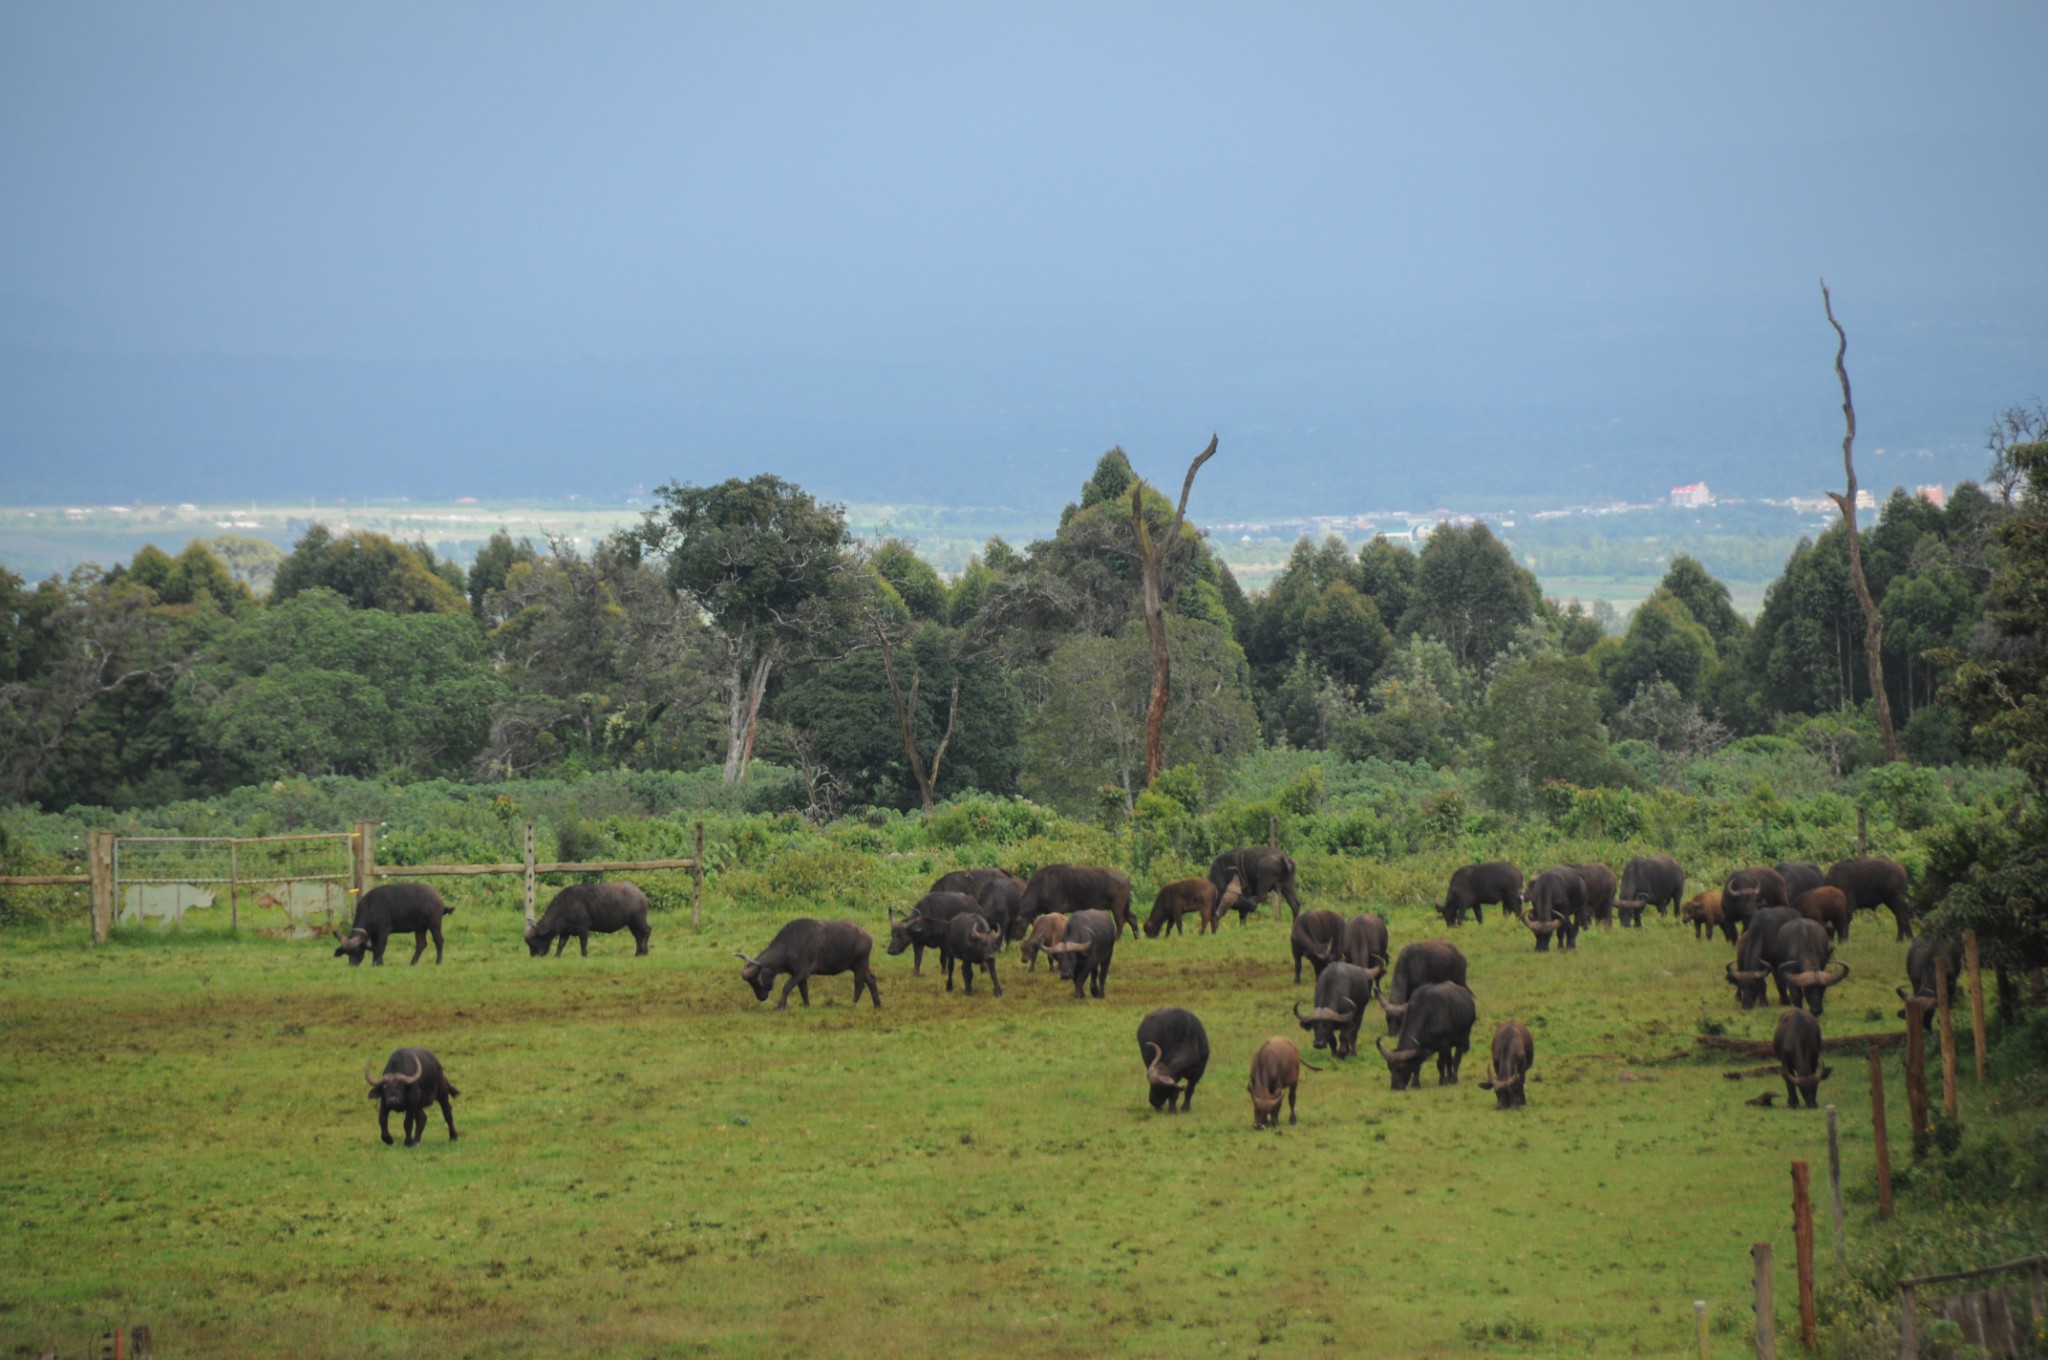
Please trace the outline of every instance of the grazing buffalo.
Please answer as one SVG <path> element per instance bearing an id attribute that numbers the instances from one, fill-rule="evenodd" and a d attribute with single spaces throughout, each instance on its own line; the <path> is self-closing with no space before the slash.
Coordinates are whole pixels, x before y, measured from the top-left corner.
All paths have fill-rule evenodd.
<path id="1" fill-rule="evenodd" d="M 1584 888 L 1584 904 L 1577 923 L 1582 929 L 1597 921 L 1603 925 L 1611 925 L 1617 892 L 1617 877 L 1605 864 L 1591 863 L 1580 863 L 1565 865 L 1581 878 Z"/>
<path id="2" fill-rule="evenodd" d="M 1137 1036 L 1141 1059 L 1146 1063 L 1149 1102 L 1155 1111 L 1176 1112 L 1176 1098 L 1183 1113 L 1191 1106 L 1193 1092 L 1204 1074 L 1211 1053 L 1205 1027 L 1191 1011 L 1179 1008 L 1158 1008 L 1147 1013 L 1138 1025 Z"/>
<path id="3" fill-rule="evenodd" d="M 953 919 L 961 914 L 972 914 L 986 920 L 980 900 L 965 893 L 949 891 L 933 891 L 921 898 L 908 914 L 898 918 L 891 908 L 888 913 L 890 937 L 885 954 L 894 958 L 909 949 L 913 954 L 913 976 L 920 976 L 922 955 L 927 948 L 938 950 L 950 980 L 951 971 L 947 949 L 947 931 Z"/>
<path id="4" fill-rule="evenodd" d="M 1311 909 L 1295 918 L 1290 934 L 1290 947 L 1294 960 L 1294 982 L 1300 983 L 1302 960 L 1308 958 L 1315 975 L 1319 976 L 1327 965 L 1338 958 L 1346 923 L 1343 917 L 1335 912 L 1323 909 Z"/>
<path id="5" fill-rule="evenodd" d="M 577 938 L 582 956 L 587 957 L 589 935 L 630 931 L 636 943 L 635 956 L 648 955 L 651 930 L 648 920 L 648 900 L 640 888 L 628 880 L 605 883 L 570 885 L 555 895 L 539 920 L 527 928 L 525 936 L 532 957 L 544 956 L 552 940 L 558 958 L 571 936 Z"/>
<path id="6" fill-rule="evenodd" d="M 1356 1055 L 1357 1035 L 1366 1011 L 1374 997 L 1382 968 L 1361 968 L 1345 962 L 1333 962 L 1317 976 L 1314 997 L 1315 1009 L 1306 1015 L 1302 1014 L 1299 1001 L 1294 1004 L 1293 1013 L 1301 1028 L 1310 1032 L 1316 1049 L 1329 1049 L 1334 1056 L 1341 1058 Z"/>
<path id="7" fill-rule="evenodd" d="M 1803 918 L 1820 923 L 1832 938 L 1845 942 L 1848 936 L 1851 915 L 1846 896 L 1840 889 L 1820 885 L 1799 894 L 1792 903 L 1792 909 Z"/>
<path id="8" fill-rule="evenodd" d="M 1046 946 L 1043 951 L 1058 967 L 1061 979 L 1073 982 L 1076 1000 L 1088 995 L 1099 999 L 1103 997 L 1116 943 L 1122 932 L 1115 917 L 1103 910 L 1089 909 L 1068 914 L 1063 940 L 1057 944 Z"/>
<path id="9" fill-rule="evenodd" d="M 1529 910 L 1523 922 L 1535 936 L 1535 950 L 1547 953 L 1554 936 L 1560 940 L 1564 949 L 1574 949 L 1584 910 L 1585 889 L 1583 880 L 1571 866 L 1560 866 L 1545 870 L 1531 883 L 1528 898 Z"/>
<path id="10" fill-rule="evenodd" d="M 1339 948 L 1339 956 L 1343 961 L 1361 968 L 1378 968 L 1382 973 L 1391 962 L 1388 927 L 1378 915 L 1371 913 L 1358 913 L 1347 919 Z"/>
<path id="11" fill-rule="evenodd" d="M 954 892 L 978 898 L 983 888 L 990 883 L 1017 882 L 1007 871 L 998 868 L 979 868 L 964 870 L 955 870 L 943 875 L 933 883 L 929 892 Z"/>
<path id="12" fill-rule="evenodd" d="M 1507 1020 L 1498 1025 L 1492 1041 L 1491 1072 L 1489 1079 L 1481 1084 L 1481 1089 L 1490 1090 L 1496 1095 L 1498 1109 L 1511 1109 L 1525 1107 L 1527 1077 L 1533 1063 L 1534 1047 L 1530 1030 L 1521 1021 Z"/>
<path id="13" fill-rule="evenodd" d="M 1099 910 L 1111 916 L 1121 929 L 1127 926 L 1135 938 L 1141 928 L 1130 912 L 1131 884 L 1127 876 L 1113 869 L 1059 864 L 1044 866 L 1032 875 L 1023 893 L 1020 907 L 1022 918 L 1029 921 L 1046 912 L 1056 911 L 1072 916 L 1082 910 Z"/>
<path id="14" fill-rule="evenodd" d="M 777 976 L 789 975 L 775 1009 L 784 1010 L 792 990 L 798 991 L 806 1008 L 810 1005 L 808 982 L 813 976 L 829 976 L 853 972 L 855 984 L 853 999 L 856 1006 L 864 987 L 877 1010 L 880 1006 L 879 989 L 871 966 L 872 936 L 852 920 L 822 921 L 802 917 L 787 923 L 757 958 L 734 951 L 744 964 L 741 975 L 760 1001 L 765 1000 Z"/>
<path id="15" fill-rule="evenodd" d="M 946 947 L 942 953 L 946 975 L 946 990 L 953 990 L 953 965 L 956 961 L 961 966 L 965 992 L 970 995 L 976 968 L 986 970 L 995 998 L 1001 998 L 1003 991 L 996 970 L 996 963 L 1004 944 L 1003 933 L 977 913 L 964 912 L 949 921 Z"/>
<path id="16" fill-rule="evenodd" d="M 1818 1085 L 1832 1074 L 1832 1068 L 1821 1064 L 1822 1036 L 1818 1019 L 1802 1010 L 1788 1009 L 1782 1013 L 1773 1036 L 1772 1048 L 1785 1084 L 1788 1108 L 1798 1108 L 1802 1099 L 1806 1109 L 1816 1108 Z"/>
<path id="17" fill-rule="evenodd" d="M 1790 1005 L 1803 1006 L 1817 1018 L 1823 1013 L 1826 990 L 1844 980 L 1851 970 L 1845 962 L 1832 973 L 1827 971 L 1832 950 L 1825 927 L 1816 921 L 1800 918 L 1785 923 L 1779 930 L 1775 944 L 1775 967 L 1782 989 L 1788 989 Z"/>
<path id="18" fill-rule="evenodd" d="M 1029 965 L 1029 970 L 1035 973 L 1039 954 L 1052 945 L 1057 945 L 1063 940 L 1067 917 L 1060 913 L 1045 913 L 1032 922 L 1030 930 L 1020 948 L 1020 958 Z"/>
<path id="19" fill-rule="evenodd" d="M 1448 885 L 1444 902 L 1437 909 L 1448 925 L 1459 926 L 1467 910 L 1471 912 L 1476 922 L 1483 925 L 1483 905 L 1498 903 L 1506 913 L 1520 917 L 1522 913 L 1522 873 L 1511 863 L 1496 861 L 1464 866 L 1453 873 Z"/>
<path id="20" fill-rule="evenodd" d="M 1394 1091 L 1420 1085 L 1421 1063 L 1432 1054 L 1436 1056 L 1440 1085 L 1456 1084 L 1460 1063 L 1470 1044 L 1470 1031 L 1476 1019 L 1476 1003 L 1470 991 L 1456 983 L 1431 983 L 1415 992 L 1406 1007 L 1393 1051 L 1388 1051 L 1384 1037 L 1375 1042 L 1388 1066 Z"/>
<path id="21" fill-rule="evenodd" d="M 1295 1102 L 1300 1070 L 1303 1065 L 1296 1045 L 1284 1036 L 1272 1036 L 1254 1052 L 1247 1089 L 1253 1104 L 1255 1129 L 1278 1126 L 1280 1106 L 1284 1095 L 1290 1124 L 1296 1123 Z"/>
<path id="22" fill-rule="evenodd" d="M 1242 926 L 1251 912 L 1264 904 L 1274 891 L 1278 891 L 1290 907 L 1290 920 L 1298 917 L 1301 910 L 1296 884 L 1296 866 L 1291 857 L 1274 847 L 1244 847 L 1219 854 L 1211 863 L 1207 877 L 1217 892 L 1220 909 L 1237 909 Z M 1238 883 L 1234 898 L 1230 886 L 1233 879 Z"/>
<path id="23" fill-rule="evenodd" d="M 1022 895 L 1025 883 L 1005 875 L 984 883 L 976 895 L 984 916 L 999 932 L 1005 941 L 1021 939 L 1029 924 L 1022 913 Z"/>
<path id="24" fill-rule="evenodd" d="M 1461 951 L 1446 940 L 1414 942 L 1404 947 L 1395 963 L 1391 980 L 1385 987 L 1382 1005 L 1387 1017 L 1387 1032 L 1390 1037 L 1398 1033 L 1410 998 L 1423 986 L 1433 983 L 1454 983 L 1463 986 L 1467 977 L 1467 960 Z"/>
<path id="25" fill-rule="evenodd" d="M 443 941 L 441 926 L 443 916 L 452 910 L 432 887 L 415 883 L 392 883 L 373 888 L 358 899 L 350 933 L 345 937 L 337 930 L 334 937 L 340 942 L 333 956 L 348 957 L 352 966 L 360 966 L 366 950 L 372 954 L 373 966 L 382 966 L 388 938 L 393 934 L 414 933 L 417 946 L 411 963 L 416 965 L 424 951 L 426 940 L 431 935 L 436 952 L 436 965 L 442 961 Z"/>
<path id="26" fill-rule="evenodd" d="M 1879 905 L 1887 906 L 1894 916 L 1899 940 L 1907 940 L 1912 932 L 1913 913 L 1908 894 L 1908 879 L 1903 867 L 1889 857 L 1863 856 L 1837 861 L 1827 870 L 1826 885 L 1842 891 L 1852 911 L 1875 910 Z"/>
<path id="27" fill-rule="evenodd" d="M 1183 920 L 1185 915 L 1192 914 L 1198 917 L 1198 935 L 1215 929 L 1220 920 L 1219 893 L 1207 879 L 1192 878 L 1167 883 L 1156 894 L 1151 912 L 1144 925 L 1146 938 L 1156 938 L 1161 932 L 1184 933 Z"/>
<path id="28" fill-rule="evenodd" d="M 1813 863 L 1801 861 L 1789 861 L 1774 865 L 1775 869 L 1784 883 L 1789 902 L 1795 903 L 1801 895 L 1823 885 L 1825 878 L 1823 871 Z"/>
<path id="29" fill-rule="evenodd" d="M 1726 979 L 1733 986 L 1742 1009 L 1748 1010 L 1766 1002 L 1766 982 L 1776 978 L 1780 1005 L 1791 1005 L 1790 995 L 1783 977 L 1775 972 L 1780 960 L 1777 938 L 1786 925 L 1802 919 L 1785 906 L 1760 910 L 1738 940 L 1736 959 L 1725 968 Z"/>
<path id="30" fill-rule="evenodd" d="M 1633 857 L 1624 867 L 1617 893 L 1617 906 L 1631 909 L 1639 923 L 1642 910 L 1649 905 L 1656 905 L 1661 918 L 1669 910 L 1675 911 L 1683 894 L 1686 875 L 1675 859 L 1666 855 Z"/>
<path id="31" fill-rule="evenodd" d="M 1936 967 L 1941 959 L 1946 959 L 1953 1000 L 1954 982 L 1961 961 L 1952 945 L 1945 952 L 1931 936 L 1922 935 L 1914 938 L 1907 951 L 1905 966 L 1912 991 L 1902 987 L 1896 990 L 1902 1001 L 1920 999 L 1932 1003 L 1937 999 Z M 1923 1029 L 1932 1030 L 1935 1018 L 1935 1007 L 1931 1004 L 1922 1011 Z M 1902 1009 L 1900 1016 L 1905 1019 L 1907 1011 Z"/>
<path id="32" fill-rule="evenodd" d="M 1725 882 L 1722 892 L 1722 908 L 1725 919 L 1735 926 L 1745 925 L 1761 910 L 1772 907 L 1788 908 L 1790 901 L 1783 880 L 1774 868 L 1759 867 L 1733 872 Z"/>
<path id="33" fill-rule="evenodd" d="M 1693 924 L 1696 939 L 1710 938 L 1715 930 L 1721 930 L 1730 944 L 1736 943 L 1736 927 L 1727 921 L 1722 910 L 1722 893 L 1718 890 L 1707 890 L 1696 894 L 1684 904 L 1680 911 L 1680 920 Z"/>
<path id="34" fill-rule="evenodd" d="M 388 1146 L 394 1141 L 388 1127 L 388 1115 L 395 1110 L 403 1113 L 404 1146 L 415 1147 L 424 1135 L 429 1108 L 438 1102 L 452 1142 L 458 1137 L 449 1101 L 461 1093 L 452 1085 L 435 1054 L 424 1048 L 410 1047 L 397 1050 L 389 1057 L 382 1076 L 373 1076 L 366 1062 L 364 1074 L 369 1087 L 369 1098 L 379 1103 L 378 1118 L 382 1141 Z"/>

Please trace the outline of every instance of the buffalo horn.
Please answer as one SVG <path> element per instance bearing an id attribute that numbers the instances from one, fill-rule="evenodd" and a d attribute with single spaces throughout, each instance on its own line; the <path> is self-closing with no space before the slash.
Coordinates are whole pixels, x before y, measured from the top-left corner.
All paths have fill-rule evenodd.
<path id="1" fill-rule="evenodd" d="M 1414 1061 L 1421 1051 L 1417 1049 L 1403 1049 L 1389 1053 L 1384 1046 L 1384 1037 L 1375 1037 L 1375 1043 L 1382 1057 L 1391 1063 Z"/>
<path id="2" fill-rule="evenodd" d="M 1850 966 L 1845 962 L 1838 964 L 1836 973 L 1827 977 L 1817 985 L 1824 987 L 1830 987 L 1838 984 L 1849 976 Z"/>
<path id="3" fill-rule="evenodd" d="M 1817 1073 L 1801 1076 L 1793 1075 L 1788 1067 L 1781 1068 L 1785 1080 L 1800 1089 L 1814 1089 L 1822 1079 L 1821 1074 Z"/>
<path id="4" fill-rule="evenodd" d="M 1148 1042 L 1146 1046 L 1155 1055 L 1148 1061 L 1147 1072 L 1148 1080 L 1152 1085 L 1163 1086 L 1178 1086 L 1178 1079 L 1164 1071 L 1159 1065 L 1163 1057 L 1163 1051 L 1158 1044 Z"/>
<path id="5" fill-rule="evenodd" d="M 408 1085 L 415 1083 L 423 1076 L 424 1068 L 423 1064 L 415 1056 L 414 1061 L 414 1072 L 409 1076 L 401 1075 L 401 1079 Z"/>
<path id="6" fill-rule="evenodd" d="M 381 1079 L 373 1074 L 372 1076 L 371 1065 L 366 1059 L 364 1075 L 367 1083 L 370 1087 L 375 1088 L 381 1085 Z"/>
<path id="7" fill-rule="evenodd" d="M 1895 989 L 1897 994 L 1902 1001 L 1910 1001 L 1911 999 L 1905 987 L 1902 986 Z"/>
<path id="8" fill-rule="evenodd" d="M 1387 1002 L 1383 996 L 1376 997 L 1387 1018 L 1397 1022 L 1403 1019 L 1410 1003 L 1391 1004 Z"/>

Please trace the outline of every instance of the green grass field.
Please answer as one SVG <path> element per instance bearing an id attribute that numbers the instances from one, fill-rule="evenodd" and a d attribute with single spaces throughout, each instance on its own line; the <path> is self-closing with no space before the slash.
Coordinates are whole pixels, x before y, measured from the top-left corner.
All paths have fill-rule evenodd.
<path id="1" fill-rule="evenodd" d="M 1459 929 L 1481 1015 L 1460 1086 L 1394 1093 L 1376 1053 L 1303 1077 L 1299 1125 L 1256 1134 L 1243 1084 L 1257 1043 L 1295 1029 L 1285 923 L 1264 918 L 1214 937 L 1122 942 L 1103 1002 L 1004 960 L 1006 997 L 947 995 L 928 956 L 924 978 L 876 949 L 885 1009 L 849 1006 L 850 978 L 815 981 L 811 1010 L 756 1005 L 730 951 L 758 949 L 788 912 L 723 911 L 696 936 L 677 913 L 657 914 L 652 957 L 635 959 L 624 936 L 594 940 L 590 958 L 528 959 L 513 914 L 461 911 L 443 964 L 349 968 L 323 947 L 190 934 L 88 948 L 73 935 L 0 941 L 0 1355 L 75 1348 L 98 1328 L 150 1323 L 161 1356 L 678 1355 L 1674 1355 L 1689 1352 L 1693 1298 L 1708 1299 L 1721 1353 L 1746 1343 L 1751 1242 L 1777 1243 L 1783 1328 L 1793 1321 L 1788 1162 L 1808 1157 L 1825 1194 L 1824 1116 L 1744 1106 L 1775 1082 L 1722 1080 L 1723 1064 L 1659 1058 L 1691 1046 L 1699 1016 L 1766 1038 L 1777 1009 L 1741 1014 L 1719 974 L 1728 949 L 1670 925 L 1586 934 L 1576 954 L 1538 955 L 1513 922 Z M 359 1072 L 405 1043 L 435 1049 L 461 1090 L 453 1145 L 436 1115 L 420 1148 L 384 1147 Z M 1159 1005 L 1187 1005 L 1206 1021 L 1215 1057 L 1188 1116 L 1155 1115 L 1147 1105 L 1134 1027 Z M 1856 971 L 1829 1001 L 1828 1033 L 1891 1029 L 1904 947 L 1866 918 L 1842 953 Z M 1849 1060 L 1822 1092 L 1841 1107 L 1853 1235 L 1870 1215 L 1872 1164 L 1864 1064 Z M 1511 1016 L 1531 1024 L 1539 1050 L 1528 1109 L 1504 1114 L 1480 1088 L 1493 1024 Z M 1442 930 L 1411 907 L 1390 912 L 1395 947 Z M 1904 1146 L 1904 1099 L 1894 1084 L 1894 1148 Z"/>

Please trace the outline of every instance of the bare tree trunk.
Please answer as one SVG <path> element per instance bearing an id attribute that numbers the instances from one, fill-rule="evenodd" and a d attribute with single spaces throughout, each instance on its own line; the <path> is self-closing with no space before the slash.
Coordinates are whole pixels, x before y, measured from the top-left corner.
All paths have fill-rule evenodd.
<path id="1" fill-rule="evenodd" d="M 1143 568 L 1143 598 L 1148 638 L 1153 660 L 1153 683 L 1145 722 L 1144 779 L 1147 786 L 1157 778 L 1163 764 L 1163 726 L 1170 685 L 1170 662 L 1164 621 L 1161 579 L 1162 558 L 1177 542 L 1191 488 L 1200 467 L 1216 452 L 1218 440 L 1213 436 L 1207 447 L 1189 466 L 1174 519 L 1164 549 L 1153 544 L 1143 515 L 1142 480 L 1134 484 L 1132 491 L 1132 511 Z"/>
<path id="2" fill-rule="evenodd" d="M 1827 319 L 1839 336 L 1835 367 L 1842 388 L 1845 425 L 1843 448 L 1847 494 L 1828 493 L 1842 513 L 1846 527 L 1851 578 L 1866 621 L 1865 652 L 1873 701 L 1886 763 L 1899 759 L 1897 740 L 1883 675 L 1882 644 L 1884 621 L 1878 606 L 1872 597 L 1862 565 L 1856 515 L 1857 480 L 1851 456 L 1856 426 L 1849 379 L 1845 369 L 1846 334 L 1832 313 L 1830 294 L 1823 280 L 1821 287 Z"/>
<path id="3" fill-rule="evenodd" d="M 772 657 L 764 650 L 755 660 L 749 678 L 744 641 L 735 639 L 730 643 L 731 667 L 728 679 L 729 696 L 727 753 L 723 771 L 723 783 L 729 786 L 744 779 L 754 743 L 758 715 L 772 667 Z"/>
<path id="4" fill-rule="evenodd" d="M 918 786 L 925 816 L 929 819 L 935 811 L 934 791 L 945 752 L 954 732 L 960 686 L 957 678 L 952 687 L 945 731 L 936 749 L 928 773 L 917 747 L 914 732 L 914 720 L 921 673 L 914 674 L 907 699 L 900 686 L 893 665 L 893 648 L 880 618 L 873 619 L 874 631 L 880 644 L 885 672 L 899 720 L 904 746 L 913 776 Z"/>
<path id="5" fill-rule="evenodd" d="M 757 660 L 749 690 L 745 729 L 745 738 L 740 758 L 739 779 L 743 781 L 747 775 L 758 729 L 758 716 L 773 665 L 773 658 L 765 650 Z"/>

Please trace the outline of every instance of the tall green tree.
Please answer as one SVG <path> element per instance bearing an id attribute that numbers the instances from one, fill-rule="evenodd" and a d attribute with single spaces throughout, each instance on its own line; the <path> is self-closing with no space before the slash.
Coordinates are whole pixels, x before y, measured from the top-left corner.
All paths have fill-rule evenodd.
<path id="1" fill-rule="evenodd" d="M 1484 671 L 1511 649 L 1520 630 L 1535 618 L 1540 594 L 1533 580 L 1483 522 L 1463 528 L 1443 523 L 1433 532 L 1418 557 L 1415 596 L 1401 620 L 1404 633 L 1433 637 L 1444 642 L 1459 665 Z"/>
<path id="2" fill-rule="evenodd" d="M 1698 560 L 1687 554 L 1673 559 L 1659 587 L 1683 605 L 1691 617 L 1702 626 L 1713 640 L 1717 653 L 1724 656 L 1738 654 L 1747 638 L 1748 626 L 1734 606 L 1728 587 L 1710 574 Z"/>
<path id="3" fill-rule="evenodd" d="M 1609 712 L 1617 711 L 1631 701 L 1641 687 L 1660 681 L 1670 684 L 1687 701 L 1696 698 L 1717 659 L 1714 642 L 1676 594 L 1660 586 L 1638 607 L 1623 638 L 1598 645 L 1590 654 L 1609 693 Z"/>
<path id="4" fill-rule="evenodd" d="M 1505 664 L 1489 685 L 1481 718 L 1482 794 L 1496 807 L 1518 811 L 1529 807 L 1543 784 L 1553 780 L 1596 786 L 1615 778 L 1605 727 L 1601 720 L 1601 689 L 1591 667 L 1582 659 L 1542 653 Z"/>
<path id="5" fill-rule="evenodd" d="M 503 620 L 487 614 L 487 603 L 492 593 L 501 590 L 515 565 L 539 561 L 540 555 L 530 539 L 522 537 L 516 543 L 506 530 L 502 528 L 495 532 L 478 552 L 467 575 L 467 590 L 472 615 L 492 625 Z"/>
<path id="6" fill-rule="evenodd" d="M 453 579 L 441 569 L 444 564 L 422 545 L 401 544 L 382 534 L 359 530 L 337 538 L 325 525 L 315 524 L 308 529 L 275 573 L 270 599 L 280 603 L 312 588 L 333 591 L 354 608 L 399 613 L 467 613 L 469 608 L 456 570 Z"/>

